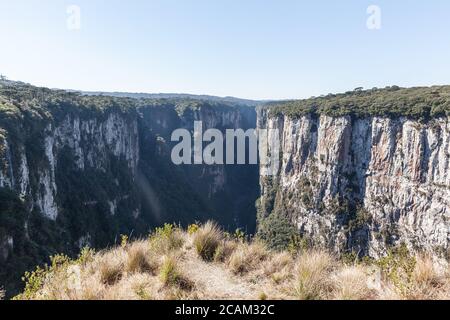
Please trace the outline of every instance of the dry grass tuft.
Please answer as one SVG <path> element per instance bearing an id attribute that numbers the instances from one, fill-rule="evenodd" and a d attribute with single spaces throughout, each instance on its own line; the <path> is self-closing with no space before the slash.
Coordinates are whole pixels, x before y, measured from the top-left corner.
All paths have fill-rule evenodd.
<path id="1" fill-rule="evenodd" d="M 244 247 L 243 246 L 239 246 L 233 253 L 230 257 L 228 263 L 230 270 L 235 274 L 241 274 L 249 270 L 247 263 L 248 264 L 246 251 Z"/>
<path id="2" fill-rule="evenodd" d="M 227 260 L 231 255 L 237 247 L 239 245 L 235 242 L 226 240 L 221 243 L 217 248 L 214 254 L 214 261 L 217 262 L 223 262 Z"/>
<path id="3" fill-rule="evenodd" d="M 445 279 L 443 275 L 437 272 L 434 262 L 430 256 L 421 255 L 416 258 L 416 262 L 414 270 L 412 274 L 412 281 L 405 295 L 406 299 L 416 300 L 437 299 L 442 296 L 442 292 L 445 292 Z"/>
<path id="4" fill-rule="evenodd" d="M 173 255 L 165 257 L 162 265 L 160 271 L 160 278 L 165 287 L 177 287 L 183 290 L 189 291 L 193 289 L 193 285 L 191 281 L 190 281 L 184 276 L 180 270 L 179 265 L 179 258 Z"/>
<path id="5" fill-rule="evenodd" d="M 274 254 L 273 254 L 268 262 L 264 264 L 264 272 L 265 276 L 270 276 L 280 272 L 285 271 L 290 268 L 293 262 L 293 258 L 291 254 L 287 252 L 282 252 Z"/>
<path id="6" fill-rule="evenodd" d="M 125 257 L 125 253 L 122 248 L 120 248 L 107 253 L 102 256 L 98 261 L 98 268 L 100 275 L 101 282 L 106 285 L 113 285 L 119 281 L 120 281 L 123 275 L 125 264 L 126 259 Z"/>
<path id="7" fill-rule="evenodd" d="M 332 288 L 332 284 L 330 280 L 330 276 L 336 264 L 335 260 L 329 253 L 318 251 L 308 251 L 299 256 L 296 263 L 295 269 L 294 292 L 297 297 L 302 300 L 317 300 L 326 299 Z"/>
<path id="8" fill-rule="evenodd" d="M 208 261 L 212 261 L 217 249 L 222 242 L 223 238 L 223 234 L 218 225 L 212 222 L 207 222 L 205 225 L 198 229 L 198 231 L 194 234 L 194 238 L 193 242 L 195 247 L 198 254 L 203 260 Z"/>
<path id="9" fill-rule="evenodd" d="M 292 280 L 293 276 L 294 259 L 292 255 L 288 252 L 278 252 L 270 255 L 268 260 L 262 265 L 262 273 L 264 277 L 271 280 L 272 284 L 279 285 L 283 284 Z"/>
<path id="10" fill-rule="evenodd" d="M 176 257 L 172 256 L 167 256 L 169 257 L 165 257 L 160 270 L 160 278 L 164 285 L 167 286 L 171 286 L 176 285 L 178 280 L 180 276 L 178 271 L 178 267 Z"/>
<path id="11" fill-rule="evenodd" d="M 74 300 L 102 300 L 107 290 L 104 284 L 97 280 L 92 279 L 89 281 L 85 281 L 87 282 L 80 293 L 78 298 L 74 298 Z"/>
<path id="12" fill-rule="evenodd" d="M 147 243 L 143 242 L 136 242 L 130 246 L 127 250 L 127 258 L 125 266 L 125 271 L 131 273 L 136 273 L 147 272 L 152 273 L 156 272 L 158 266 L 155 258 L 151 254 L 150 249 Z"/>
<path id="13" fill-rule="evenodd" d="M 442 285 L 442 276 L 437 273 L 434 263 L 431 257 L 422 255 L 416 258 L 416 263 L 414 271 L 412 276 L 415 283 L 423 285 L 438 286 Z"/>
<path id="14" fill-rule="evenodd" d="M 361 266 L 345 266 L 335 274 L 333 278 L 334 286 L 333 299 L 338 300 L 365 300 L 370 298 L 373 293 L 368 286 L 368 275 L 366 270 Z"/>
<path id="15" fill-rule="evenodd" d="M 228 264 L 231 270 L 235 274 L 243 274 L 249 272 L 253 270 L 260 265 L 261 262 L 265 260 L 269 257 L 269 253 L 265 245 L 258 241 L 250 244 L 240 244 L 230 257 Z"/>

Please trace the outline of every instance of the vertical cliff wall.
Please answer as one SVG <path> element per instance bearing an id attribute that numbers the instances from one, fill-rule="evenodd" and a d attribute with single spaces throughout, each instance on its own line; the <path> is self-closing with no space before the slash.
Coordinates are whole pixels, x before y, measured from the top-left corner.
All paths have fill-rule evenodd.
<path id="1" fill-rule="evenodd" d="M 159 198 L 167 204 L 162 211 L 168 221 L 180 221 L 187 223 L 197 220 L 213 219 L 221 223 L 223 227 L 234 231 L 237 228 L 241 228 L 252 234 L 256 228 L 256 212 L 254 204 L 259 195 L 258 179 L 258 165 L 183 165 L 177 166 L 173 165 L 170 157 L 172 149 L 180 141 L 171 141 L 171 134 L 176 129 L 183 128 L 189 130 L 194 136 L 194 121 L 202 122 L 203 132 L 211 128 L 218 129 L 224 133 L 226 129 L 245 129 L 254 128 L 256 120 L 256 113 L 254 108 L 242 106 L 231 106 L 227 105 L 217 106 L 204 105 L 196 108 L 190 108 L 178 107 L 174 109 L 144 108 L 139 109 L 140 119 L 141 137 L 145 142 L 141 151 L 140 169 L 154 189 L 165 189 Z M 188 209 L 185 203 L 192 203 L 195 208 Z M 154 171 L 155 163 L 158 170 Z M 170 179 L 170 185 L 165 184 Z"/>
<path id="2" fill-rule="evenodd" d="M 59 121 L 48 121 L 38 137 L 27 135 L 22 142 L 4 129 L 0 144 L 1 150 L 0 187 L 12 189 L 25 200 L 30 212 L 37 211 L 49 220 L 56 221 L 61 213 L 71 211 L 65 205 L 79 195 L 78 202 L 87 207 L 106 205 L 112 217 L 116 214 L 118 204 L 138 196 L 140 191 L 153 193 L 154 198 L 148 208 L 155 224 L 166 221 L 190 221 L 194 218 L 216 217 L 232 228 L 254 222 L 254 217 L 241 216 L 242 207 L 229 207 L 230 200 L 249 196 L 241 192 L 248 184 L 254 199 L 258 196 L 254 186 L 258 178 L 257 167 L 242 166 L 243 172 L 252 171 L 247 176 L 255 181 L 246 181 L 239 173 L 239 167 L 220 165 L 175 166 L 171 162 L 170 153 L 175 142 L 171 142 L 171 134 L 175 129 L 184 128 L 193 131 L 194 121 L 201 121 L 205 130 L 212 128 L 225 129 L 250 128 L 256 120 L 256 113 L 251 108 L 215 108 L 204 105 L 194 109 L 188 108 L 179 112 L 172 106 L 158 108 L 145 106 L 129 112 L 109 111 L 104 114 L 85 117 L 68 114 Z M 181 200 L 182 212 L 165 206 L 176 202 L 175 196 L 176 188 L 190 188 L 198 202 L 192 209 Z M 127 206 L 135 216 L 140 216 L 141 204 L 133 199 Z M 254 200 L 243 199 L 245 205 L 244 210 L 252 210 Z M 178 176 L 169 184 L 163 184 L 163 180 L 170 180 L 170 176 Z M 91 189 L 90 184 L 102 190 L 103 194 Z M 163 187 L 166 195 L 160 194 Z M 31 143 L 35 150 L 28 148 Z"/>
<path id="3" fill-rule="evenodd" d="M 331 248 L 338 253 L 352 252 L 377 257 L 386 253 L 387 248 L 404 242 L 412 251 L 425 250 L 442 257 L 449 256 L 450 226 L 450 124 L 448 117 L 441 117 L 424 122 L 411 120 L 406 118 L 331 116 L 311 114 L 298 117 L 291 117 L 283 115 L 270 115 L 267 110 L 261 109 L 258 116 L 258 126 L 262 128 L 274 128 L 279 130 L 281 149 L 279 173 L 272 177 L 261 176 L 261 220 L 275 213 L 287 216 L 297 227 L 303 237 L 316 244 Z"/>

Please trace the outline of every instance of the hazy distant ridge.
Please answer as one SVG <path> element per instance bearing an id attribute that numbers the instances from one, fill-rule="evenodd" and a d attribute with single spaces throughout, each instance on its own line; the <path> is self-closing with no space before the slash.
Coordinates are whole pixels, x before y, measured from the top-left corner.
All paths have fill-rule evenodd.
<path id="1" fill-rule="evenodd" d="M 141 98 L 152 99 L 190 99 L 228 103 L 244 105 L 251 106 L 255 106 L 268 101 L 256 100 L 243 99 L 234 97 L 222 97 L 207 95 L 182 94 L 170 93 L 159 93 L 155 94 L 147 93 L 137 93 L 121 92 L 81 91 L 82 94 L 89 95 L 101 95 L 117 97 L 123 97 L 141 99 Z"/>

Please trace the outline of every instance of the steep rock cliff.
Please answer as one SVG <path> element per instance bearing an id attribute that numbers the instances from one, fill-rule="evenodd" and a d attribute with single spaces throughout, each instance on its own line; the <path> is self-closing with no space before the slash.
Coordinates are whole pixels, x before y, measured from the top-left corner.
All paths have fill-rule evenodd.
<path id="1" fill-rule="evenodd" d="M 307 114 L 300 117 L 291 117 L 281 114 L 271 114 L 265 109 L 260 109 L 258 116 L 258 127 L 278 129 L 280 148 L 280 170 L 273 176 L 261 176 L 262 204 L 261 220 L 276 212 L 288 217 L 297 227 L 303 237 L 316 244 L 331 248 L 338 253 L 354 253 L 376 257 L 383 255 L 389 247 L 405 242 L 411 251 L 425 250 L 441 257 L 449 256 L 450 230 L 450 123 L 448 117 L 441 117 L 427 121 L 410 120 L 404 117 L 391 118 L 371 116 L 363 117 L 341 116 L 333 117 L 325 115 Z"/>

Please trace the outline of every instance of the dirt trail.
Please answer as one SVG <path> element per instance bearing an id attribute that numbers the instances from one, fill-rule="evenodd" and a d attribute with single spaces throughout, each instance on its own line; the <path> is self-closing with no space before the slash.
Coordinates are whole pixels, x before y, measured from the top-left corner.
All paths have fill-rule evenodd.
<path id="1" fill-rule="evenodd" d="M 224 266 L 214 263 L 207 263 L 194 256 L 190 251 L 185 257 L 185 259 L 182 264 L 184 273 L 187 275 L 189 279 L 195 282 L 197 291 L 200 299 L 211 299 L 209 300 L 222 299 L 227 300 L 234 299 L 238 300 L 245 299 L 257 299 L 258 295 L 258 291 L 253 288 L 247 283 L 241 280 L 223 267 Z"/>

